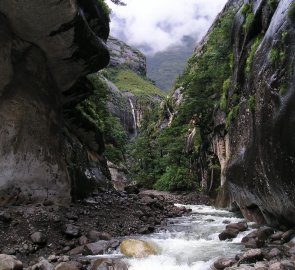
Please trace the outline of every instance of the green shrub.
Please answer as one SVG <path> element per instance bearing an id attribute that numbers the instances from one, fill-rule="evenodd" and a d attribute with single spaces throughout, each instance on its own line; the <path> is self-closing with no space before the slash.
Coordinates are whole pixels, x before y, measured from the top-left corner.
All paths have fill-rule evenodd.
<path id="1" fill-rule="evenodd" d="M 248 3 L 245 3 L 242 7 L 241 12 L 244 17 L 246 17 L 251 11 L 252 13 L 252 5 Z"/>
<path id="2" fill-rule="evenodd" d="M 295 2 L 293 2 L 290 6 L 288 10 L 288 17 L 291 21 L 291 22 L 295 23 Z"/>
<path id="3" fill-rule="evenodd" d="M 231 78 L 228 78 L 228 79 L 224 81 L 223 86 L 223 90 L 220 102 L 220 108 L 224 111 L 226 111 L 227 105 L 227 101 L 228 91 L 230 88 L 231 82 Z"/>
<path id="4" fill-rule="evenodd" d="M 105 0 L 98 0 L 98 3 L 104 14 L 106 17 L 107 15 L 108 19 L 111 12 L 111 9 L 109 7 L 106 3 Z"/>
<path id="5" fill-rule="evenodd" d="M 249 13 L 246 17 L 245 24 L 244 22 L 243 28 L 245 33 L 249 32 L 252 28 L 254 24 L 254 13 L 250 12 L 252 13 Z"/>
<path id="6" fill-rule="evenodd" d="M 275 65 L 279 64 L 280 60 L 280 53 L 279 49 L 275 48 L 272 48 L 269 54 L 269 57 L 268 57 L 271 64 L 271 65 L 275 66 Z"/>
<path id="7" fill-rule="evenodd" d="M 191 190 L 195 190 L 197 186 L 196 184 L 189 169 L 181 167 L 171 166 L 172 167 L 167 167 L 166 171 L 156 183 L 154 186 L 155 189 L 163 191 L 176 191 Z"/>
<path id="8" fill-rule="evenodd" d="M 234 106 L 228 114 L 227 117 L 226 122 L 226 126 L 229 127 L 231 123 L 235 120 L 238 114 L 240 106 L 239 107 L 239 103 L 238 105 Z"/>
<path id="9" fill-rule="evenodd" d="M 251 72 L 252 67 L 255 54 L 262 40 L 262 37 L 260 36 L 258 36 L 255 40 L 251 47 L 250 54 L 249 52 L 248 57 L 246 61 L 246 66 L 245 71 L 247 75 Z"/>
<path id="10" fill-rule="evenodd" d="M 251 94 L 247 102 L 248 109 L 252 112 L 254 112 L 255 108 L 256 100 L 255 102 L 255 97 L 252 95 Z"/>

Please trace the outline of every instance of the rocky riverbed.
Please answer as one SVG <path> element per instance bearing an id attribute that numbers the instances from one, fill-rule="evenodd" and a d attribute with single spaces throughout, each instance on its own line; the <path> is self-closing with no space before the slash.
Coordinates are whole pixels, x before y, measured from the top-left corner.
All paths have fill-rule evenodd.
<path id="1" fill-rule="evenodd" d="M 87 199 L 75 202 L 68 206 L 49 205 L 45 202 L 37 205 L 15 205 L 0 209 L 0 270 L 16 270 L 24 268 L 35 270 L 81 270 L 85 269 L 94 270 L 118 270 L 137 269 L 134 265 L 129 266 L 127 260 L 121 260 L 120 255 L 98 257 L 94 255 L 107 254 L 113 251 L 117 250 L 124 236 L 141 235 L 148 235 L 145 239 L 149 239 L 149 234 L 162 228 L 181 227 L 184 220 L 191 220 L 198 211 L 202 215 L 209 209 L 216 210 L 202 206 L 193 206 L 192 215 L 189 207 L 175 207 L 174 203 L 184 202 L 188 204 L 210 204 L 208 197 L 195 194 L 172 194 L 163 192 L 143 191 L 137 194 L 137 190 L 128 190 L 129 193 L 112 191 L 97 193 Z M 224 251 L 228 249 L 227 245 L 241 245 L 225 252 L 214 252 L 213 257 L 200 266 L 188 264 L 186 269 L 201 269 L 266 270 L 295 269 L 295 230 L 283 226 L 276 228 L 272 228 L 242 221 L 232 223 L 235 218 L 223 218 L 220 214 L 221 210 L 217 210 L 217 216 L 203 216 L 201 221 L 192 221 L 193 226 L 208 226 L 214 228 L 214 222 L 218 222 L 219 233 L 213 240 L 213 246 L 220 245 Z M 203 239 L 202 227 L 192 227 L 195 232 L 186 227 L 190 236 Z M 203 255 L 210 251 L 202 250 Z M 161 236 L 158 241 L 163 244 Z M 211 241 L 212 235 L 207 238 Z M 183 241 L 188 241 L 186 236 Z M 179 250 L 180 254 L 185 250 Z M 200 252 L 197 247 L 196 253 Z"/>
<path id="2" fill-rule="evenodd" d="M 115 248 L 119 245 L 118 237 L 136 234 L 147 234 L 153 232 L 157 226 L 166 224 L 164 219 L 183 215 L 189 211 L 184 208 L 178 208 L 174 206 L 175 202 L 210 204 L 208 197 L 195 194 L 174 194 L 146 191 L 138 193 L 137 189 L 124 192 L 110 191 L 97 193 L 87 199 L 75 202 L 68 206 L 47 205 L 46 201 L 42 204 L 17 205 L 0 208 L 0 253 L 14 256 L 22 262 L 24 267 L 35 265 L 39 263 L 42 257 L 54 263 L 69 261 L 71 256 L 81 253 L 85 255 L 101 254 L 110 249 Z"/>

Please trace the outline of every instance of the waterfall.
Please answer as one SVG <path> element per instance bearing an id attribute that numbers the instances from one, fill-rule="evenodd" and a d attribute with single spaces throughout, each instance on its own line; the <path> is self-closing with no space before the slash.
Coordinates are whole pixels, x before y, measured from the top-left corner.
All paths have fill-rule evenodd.
<path id="1" fill-rule="evenodd" d="M 135 109 L 132 101 L 131 98 L 128 98 L 130 105 L 132 113 L 133 119 L 134 136 L 135 138 L 137 135 L 137 124 L 136 120 Z"/>

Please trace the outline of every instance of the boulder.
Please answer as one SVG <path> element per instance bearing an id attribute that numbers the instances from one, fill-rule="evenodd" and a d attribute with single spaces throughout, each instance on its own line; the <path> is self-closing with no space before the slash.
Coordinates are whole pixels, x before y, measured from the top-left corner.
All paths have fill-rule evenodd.
<path id="1" fill-rule="evenodd" d="M 225 230 L 219 234 L 219 239 L 221 240 L 232 239 L 236 237 L 238 235 L 239 231 L 240 230 L 234 229 L 227 229 Z"/>
<path id="2" fill-rule="evenodd" d="M 105 240 L 111 240 L 112 238 L 112 237 L 109 233 L 105 232 L 99 232 L 95 230 L 92 230 L 87 233 L 87 235 L 88 239 L 92 241 Z"/>
<path id="3" fill-rule="evenodd" d="M 0 270 L 21 270 L 23 267 L 23 265 L 21 261 L 17 260 L 15 256 L 12 256 L 4 254 L 0 254 Z"/>
<path id="4" fill-rule="evenodd" d="M 120 248 L 121 253 L 128 257 L 142 258 L 145 257 L 158 254 L 157 248 L 155 246 L 148 242 L 142 240 L 128 239 L 129 240 L 125 240 L 121 243 Z"/>
<path id="5" fill-rule="evenodd" d="M 284 233 L 285 232 L 279 231 L 275 233 L 270 236 L 271 241 L 281 240 L 282 236 Z"/>
<path id="6" fill-rule="evenodd" d="M 42 233 L 40 232 L 36 232 L 34 233 L 30 236 L 30 237 L 33 243 L 40 245 L 42 245 L 46 244 L 47 240 L 46 236 Z"/>
<path id="7" fill-rule="evenodd" d="M 114 242 L 110 241 L 101 240 L 93 243 L 90 243 L 85 245 L 82 253 L 84 254 L 82 255 L 95 255 L 102 254 L 106 253 L 108 249 L 112 247 L 112 243 Z"/>
<path id="8" fill-rule="evenodd" d="M 221 258 L 219 259 L 218 260 L 214 262 L 214 266 L 217 270 L 221 270 L 227 267 L 230 267 L 236 263 L 236 260 L 234 259 Z"/>
<path id="9" fill-rule="evenodd" d="M 98 259 L 93 262 L 91 267 L 90 270 L 128 270 L 128 264 L 125 262 L 121 260 L 117 259 Z"/>
<path id="10" fill-rule="evenodd" d="M 283 233 L 281 239 L 285 242 L 287 242 L 291 240 L 294 235 L 295 237 L 295 232 L 292 228 L 291 230 L 289 230 Z"/>
<path id="11" fill-rule="evenodd" d="M 45 259 L 41 257 L 42 258 L 40 258 L 38 263 L 32 266 L 32 270 L 53 270 L 54 268 L 54 266 Z"/>
<path id="12" fill-rule="evenodd" d="M 248 226 L 246 222 L 240 222 L 238 223 L 232 223 L 227 225 L 226 228 L 227 229 L 236 229 L 240 231 L 244 231 L 248 229 Z"/>
<path id="13" fill-rule="evenodd" d="M 238 263 L 238 265 L 245 263 L 249 264 L 250 263 L 254 263 L 263 259 L 263 254 L 261 249 L 251 249 L 247 251 L 241 256 L 241 258 Z"/>
<path id="14" fill-rule="evenodd" d="M 68 236 L 68 237 L 75 238 L 80 236 L 80 227 L 76 226 L 72 224 L 66 224 L 64 230 L 64 234 Z"/>

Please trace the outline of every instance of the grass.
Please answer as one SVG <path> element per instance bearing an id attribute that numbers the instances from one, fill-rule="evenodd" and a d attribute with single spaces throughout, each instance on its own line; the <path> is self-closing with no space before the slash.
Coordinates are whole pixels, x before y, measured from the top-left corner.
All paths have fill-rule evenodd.
<path id="1" fill-rule="evenodd" d="M 221 110 L 226 111 L 227 105 L 227 103 L 228 91 L 231 85 L 231 80 L 229 77 L 228 79 L 224 81 L 222 89 L 223 89 L 223 91 L 220 101 L 220 106 Z"/>
<path id="2" fill-rule="evenodd" d="M 253 26 L 254 22 L 254 14 L 255 13 L 251 12 L 247 14 L 245 22 L 243 26 L 245 33 L 249 32 Z"/>
<path id="3" fill-rule="evenodd" d="M 247 105 L 248 105 L 248 109 L 252 112 L 254 112 L 255 108 L 256 100 L 255 102 L 255 97 L 252 95 L 251 95 L 248 100 Z"/>
<path id="4" fill-rule="evenodd" d="M 251 72 L 254 58 L 256 52 L 262 40 L 262 37 L 260 36 L 258 36 L 255 40 L 251 47 L 251 48 L 250 52 L 246 61 L 246 66 L 245 70 L 247 75 Z"/>
<path id="5" fill-rule="evenodd" d="M 160 89 L 155 86 L 149 81 L 133 72 L 133 71 L 125 69 L 118 69 L 117 72 L 113 73 L 113 81 L 118 88 L 122 91 L 128 91 L 132 93 L 137 96 L 143 96 L 141 95 L 150 96 L 157 96 L 164 97 L 165 95 Z"/>

